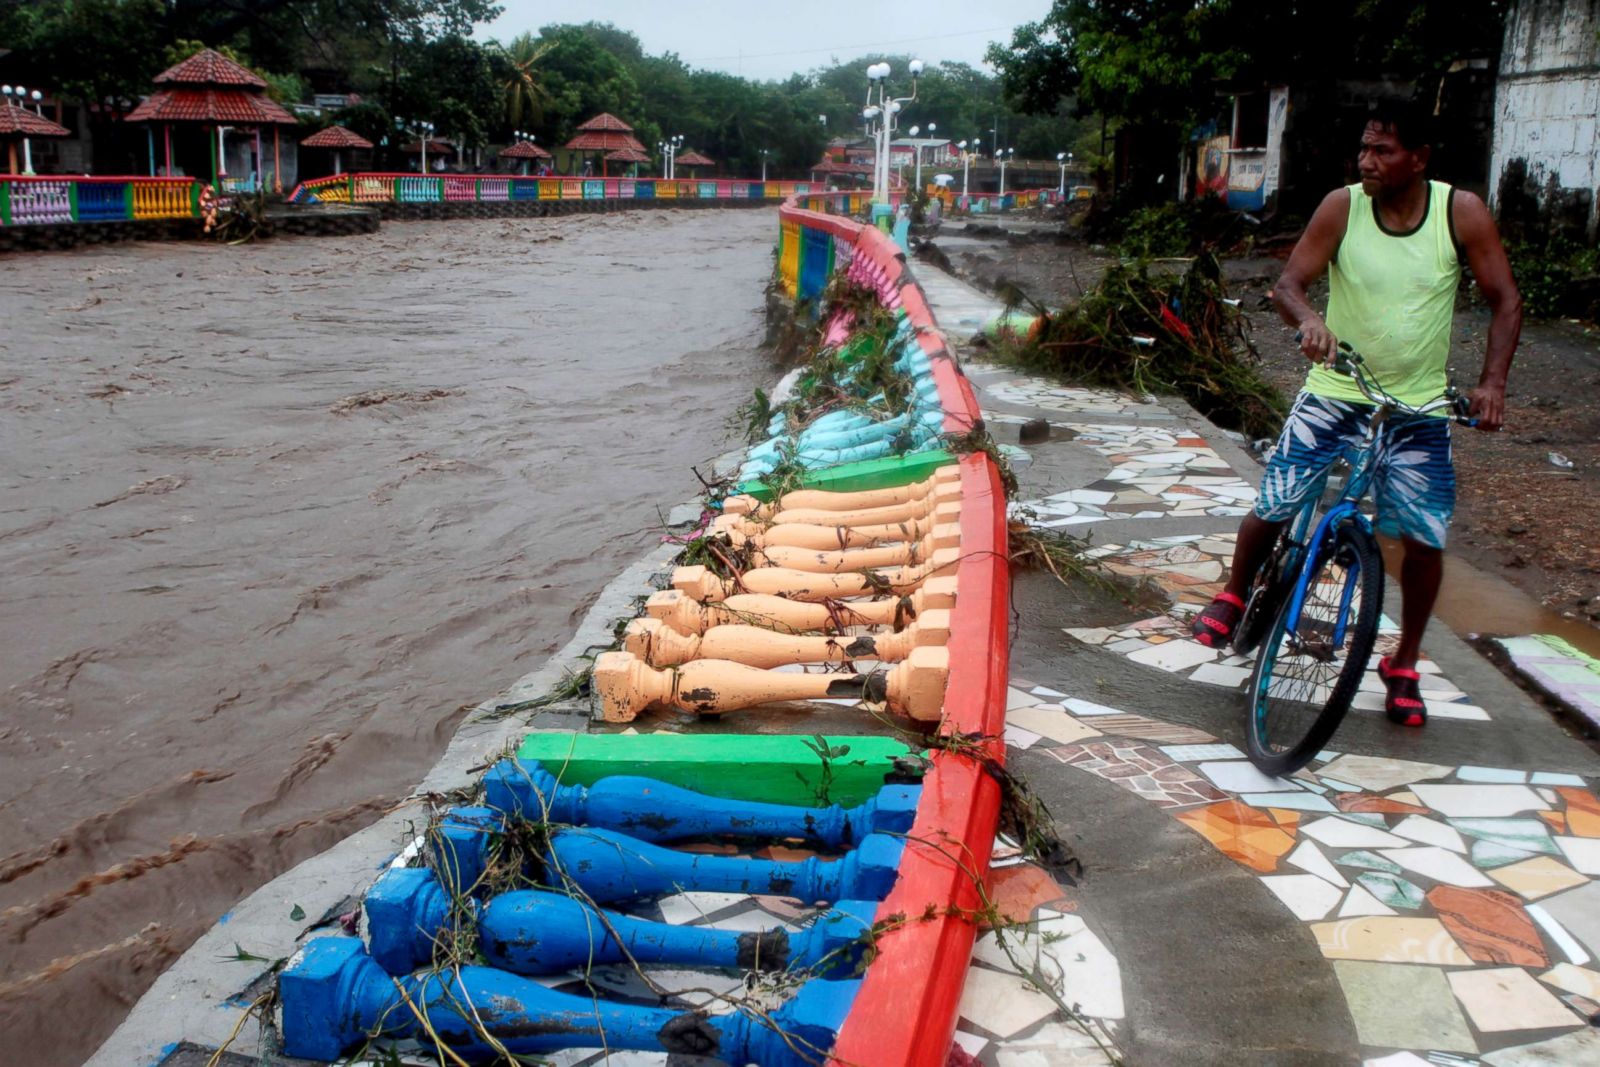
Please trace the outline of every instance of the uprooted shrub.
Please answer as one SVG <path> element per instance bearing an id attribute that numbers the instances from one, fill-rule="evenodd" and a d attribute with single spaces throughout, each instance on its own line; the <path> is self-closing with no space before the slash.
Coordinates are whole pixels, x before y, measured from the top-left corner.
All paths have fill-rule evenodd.
<path id="1" fill-rule="evenodd" d="M 1013 306 L 1025 306 L 1038 317 L 1030 330 L 998 342 L 1001 356 L 1028 369 L 1050 373 L 1081 384 L 1107 386 L 1143 393 L 1179 394 L 1212 422 L 1254 438 L 1276 435 L 1287 409 L 1283 397 L 1257 370 L 1258 359 L 1247 332 L 1248 320 L 1228 298 L 1217 260 L 1207 253 L 1192 259 L 1183 271 L 1155 270 L 1143 260 L 1112 265 L 1098 286 L 1085 292 L 1079 301 L 1054 312 L 1016 290 L 1010 294 Z"/>

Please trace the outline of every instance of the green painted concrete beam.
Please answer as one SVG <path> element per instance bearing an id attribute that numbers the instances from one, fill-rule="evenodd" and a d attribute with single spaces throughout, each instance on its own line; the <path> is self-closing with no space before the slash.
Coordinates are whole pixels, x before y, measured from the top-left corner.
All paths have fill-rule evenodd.
<path id="1" fill-rule="evenodd" d="M 925 480 L 937 469 L 957 461 L 952 454 L 942 449 L 850 463 L 807 472 L 800 481 L 800 487 L 837 492 L 853 492 L 899 486 Z M 735 491 L 762 500 L 771 499 L 772 491 L 764 481 L 743 482 Z"/>
<path id="2" fill-rule="evenodd" d="M 824 761 L 816 749 L 818 739 L 801 735 L 703 734 L 661 734 L 635 735 L 552 732 L 529 734 L 516 753 L 520 760 L 536 760 L 565 784 L 589 785 L 606 775 L 641 775 L 710 795 L 733 799 L 799 805 L 825 803 L 858 804 L 876 793 L 896 769 L 895 762 L 912 751 L 904 742 L 880 735 L 830 736 L 823 739 L 830 748 L 849 750 Z"/>

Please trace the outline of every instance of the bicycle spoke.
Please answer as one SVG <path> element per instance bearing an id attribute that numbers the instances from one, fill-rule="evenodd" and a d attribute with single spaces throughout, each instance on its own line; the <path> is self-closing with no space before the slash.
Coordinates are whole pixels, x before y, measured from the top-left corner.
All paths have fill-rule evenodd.
<path id="1" fill-rule="evenodd" d="M 1300 743 L 1326 707 L 1348 662 L 1350 633 L 1338 634 L 1341 616 L 1347 620 L 1361 617 L 1361 594 L 1358 582 L 1350 592 L 1349 611 L 1343 611 L 1347 588 L 1355 574 L 1340 561 L 1329 559 L 1308 586 L 1300 616 L 1295 628 L 1280 635 L 1270 649 L 1263 649 L 1261 654 L 1274 656 L 1273 671 L 1255 712 L 1260 716 L 1259 734 L 1271 751 L 1284 751 Z"/>

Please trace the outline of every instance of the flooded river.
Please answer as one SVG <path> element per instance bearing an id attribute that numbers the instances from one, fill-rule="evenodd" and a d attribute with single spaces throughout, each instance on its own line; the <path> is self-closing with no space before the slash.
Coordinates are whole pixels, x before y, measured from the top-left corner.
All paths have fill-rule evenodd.
<path id="1" fill-rule="evenodd" d="M 688 211 L 534 220 L 388 223 L 377 236 L 276 241 L 253 247 L 152 243 L 0 260 L 0 646 L 0 1044 L 35 1065 L 79 1064 L 169 961 L 245 893 L 371 820 L 422 778 L 470 704 L 492 695 L 559 648 L 598 589 L 658 536 L 658 511 L 695 494 L 692 466 L 727 448 L 725 421 L 754 385 L 774 376 L 757 347 L 775 225 L 771 211 Z"/>

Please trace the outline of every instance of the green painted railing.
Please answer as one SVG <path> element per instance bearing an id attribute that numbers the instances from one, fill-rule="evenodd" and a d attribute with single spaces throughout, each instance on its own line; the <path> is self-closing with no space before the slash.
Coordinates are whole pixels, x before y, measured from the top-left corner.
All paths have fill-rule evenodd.
<path id="1" fill-rule="evenodd" d="M 198 217 L 198 184 L 195 178 L 0 175 L 0 226 L 123 221 Z"/>

